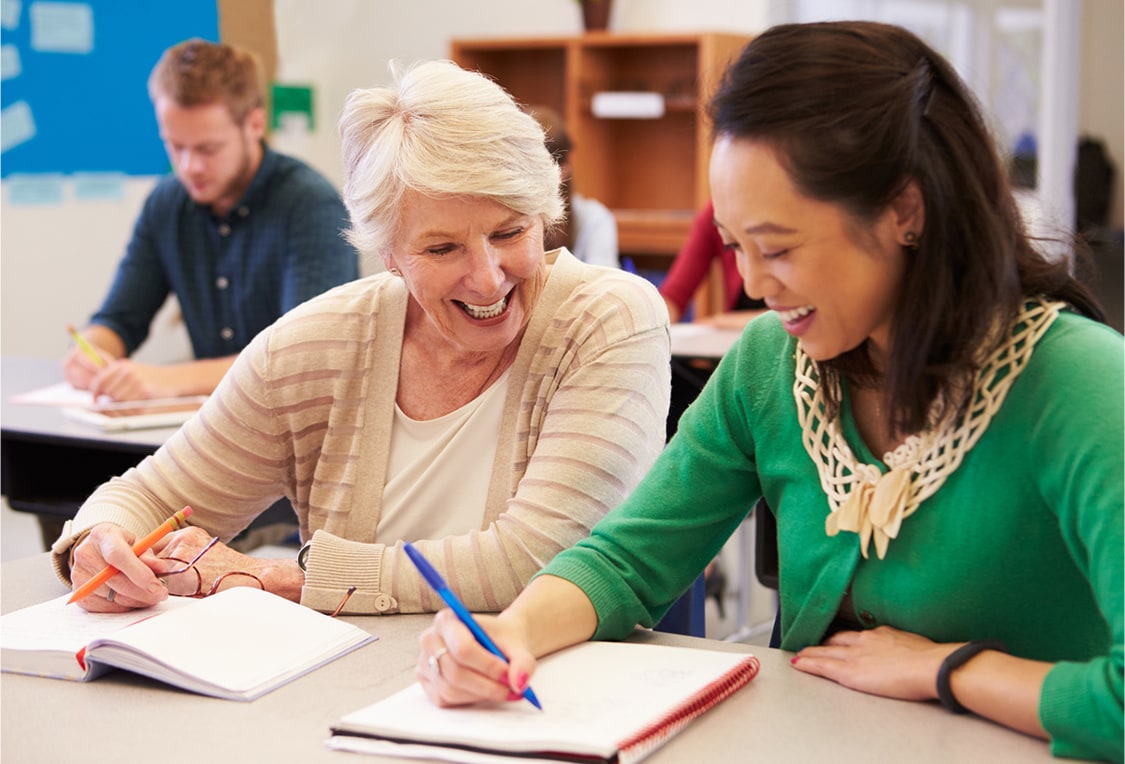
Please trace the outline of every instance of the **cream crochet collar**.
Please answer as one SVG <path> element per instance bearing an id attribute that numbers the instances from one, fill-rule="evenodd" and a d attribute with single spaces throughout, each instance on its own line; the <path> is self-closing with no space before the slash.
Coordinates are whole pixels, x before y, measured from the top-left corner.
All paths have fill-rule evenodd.
<path id="1" fill-rule="evenodd" d="M 826 519 L 826 534 L 834 537 L 840 530 L 858 533 L 864 559 L 873 538 L 878 558 L 884 559 L 890 540 L 897 537 L 903 520 L 913 514 L 924 500 L 933 495 L 956 469 L 987 428 L 1032 354 L 1035 345 L 1055 320 L 1065 304 L 1041 299 L 1027 302 L 1017 318 L 1006 342 L 986 358 L 973 383 L 970 408 L 961 416 L 935 421 L 941 408 L 936 401 L 931 413 L 931 426 L 922 432 L 908 437 L 899 447 L 883 456 L 889 471 L 883 474 L 877 466 L 859 462 L 843 436 L 839 416 L 827 422 L 823 418 L 825 404 L 814 362 L 797 346 L 794 391 L 805 449 L 816 465 L 831 510 Z"/>

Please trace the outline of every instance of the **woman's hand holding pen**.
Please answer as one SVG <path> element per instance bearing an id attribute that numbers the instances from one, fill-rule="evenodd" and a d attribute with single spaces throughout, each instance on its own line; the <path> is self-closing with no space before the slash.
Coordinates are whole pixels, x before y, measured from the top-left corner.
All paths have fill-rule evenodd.
<path id="1" fill-rule="evenodd" d="M 86 537 L 71 552 L 71 582 L 76 589 L 110 565 L 117 569 L 117 573 L 91 595 L 78 600 L 79 607 L 94 612 L 120 612 L 131 609 L 149 607 L 168 597 L 168 590 L 157 577 L 152 567 L 156 558 L 152 551 L 147 551 L 138 557 L 133 550 L 134 535 L 113 524 L 104 523 L 94 526 Z"/>
<path id="2" fill-rule="evenodd" d="M 259 559 L 245 555 L 219 542 L 199 527 L 191 527 L 171 533 L 138 557 L 132 550 L 132 534 L 112 524 L 104 523 L 94 527 L 89 534 L 74 550 L 72 558 L 71 581 L 77 587 L 110 564 L 119 570 L 105 585 L 78 603 L 85 609 L 98 612 L 115 612 L 151 606 L 169 596 L 206 596 L 234 586 L 256 586 L 298 602 L 304 577 L 294 560 Z"/>
<path id="3" fill-rule="evenodd" d="M 449 608 L 437 612 L 432 624 L 421 635 L 419 656 L 415 671 L 416 677 L 432 702 L 443 707 L 463 705 L 484 701 L 523 701 L 523 694 L 537 663 L 518 621 L 507 613 L 496 616 L 475 616 L 478 622 L 509 659 L 508 663 L 486 650 Z"/>

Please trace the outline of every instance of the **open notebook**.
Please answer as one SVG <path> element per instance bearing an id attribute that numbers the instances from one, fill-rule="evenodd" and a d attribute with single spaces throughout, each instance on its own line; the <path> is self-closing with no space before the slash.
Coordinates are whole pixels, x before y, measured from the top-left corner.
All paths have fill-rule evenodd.
<path id="1" fill-rule="evenodd" d="M 63 408 L 64 415 L 78 421 L 96 426 L 105 431 L 117 431 L 179 426 L 188 420 L 207 399 L 206 395 L 185 397 L 118 402 L 97 403 L 86 406 L 70 406 Z"/>
<path id="2" fill-rule="evenodd" d="M 42 405 L 59 407 L 67 417 L 98 427 L 106 432 L 178 426 L 187 421 L 207 400 L 207 396 L 191 396 L 116 402 L 105 398 L 94 402 L 89 391 L 76 389 L 65 381 L 34 390 L 12 396 L 12 403 Z"/>
<path id="3" fill-rule="evenodd" d="M 585 642 L 543 658 L 531 682 L 544 709 L 540 712 L 527 702 L 511 702 L 442 709 L 430 702 L 417 683 L 379 702 L 345 716 L 332 729 L 327 745 L 334 749 L 393 756 L 471 763 L 529 761 L 638 762 L 696 718 L 747 684 L 758 673 L 759 661 L 750 654 L 648 644 L 616 642 Z"/>
<path id="4" fill-rule="evenodd" d="M 232 700 L 254 699 L 375 639 L 363 629 L 253 587 L 235 587 L 202 599 L 170 597 L 153 608 L 116 614 L 88 613 L 76 604 L 66 605 L 70 594 L 0 616 L 0 669 L 7 672 L 87 682 L 117 667 L 197 693 Z"/>

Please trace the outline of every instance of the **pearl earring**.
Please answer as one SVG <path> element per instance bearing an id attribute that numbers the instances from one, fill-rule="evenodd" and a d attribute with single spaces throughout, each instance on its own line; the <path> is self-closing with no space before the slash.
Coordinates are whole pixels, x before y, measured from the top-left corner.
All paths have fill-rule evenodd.
<path id="1" fill-rule="evenodd" d="M 907 231 L 904 235 L 905 245 L 908 249 L 917 250 L 919 246 L 918 239 L 918 235 L 912 231 Z"/>

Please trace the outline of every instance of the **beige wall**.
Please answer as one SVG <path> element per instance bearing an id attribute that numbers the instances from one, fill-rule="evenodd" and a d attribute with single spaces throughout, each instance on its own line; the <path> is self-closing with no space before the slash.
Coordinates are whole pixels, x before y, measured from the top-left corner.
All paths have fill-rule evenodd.
<path id="1" fill-rule="evenodd" d="M 1125 91 L 1125 4 L 1120 0 L 1085 0 L 1081 34 L 1083 43 L 1080 67 L 1079 134 L 1099 137 L 1104 141 L 1116 170 L 1113 196 L 1111 200 L 1109 225 L 1120 229 L 1125 223 L 1125 112 L 1122 95 Z"/>

